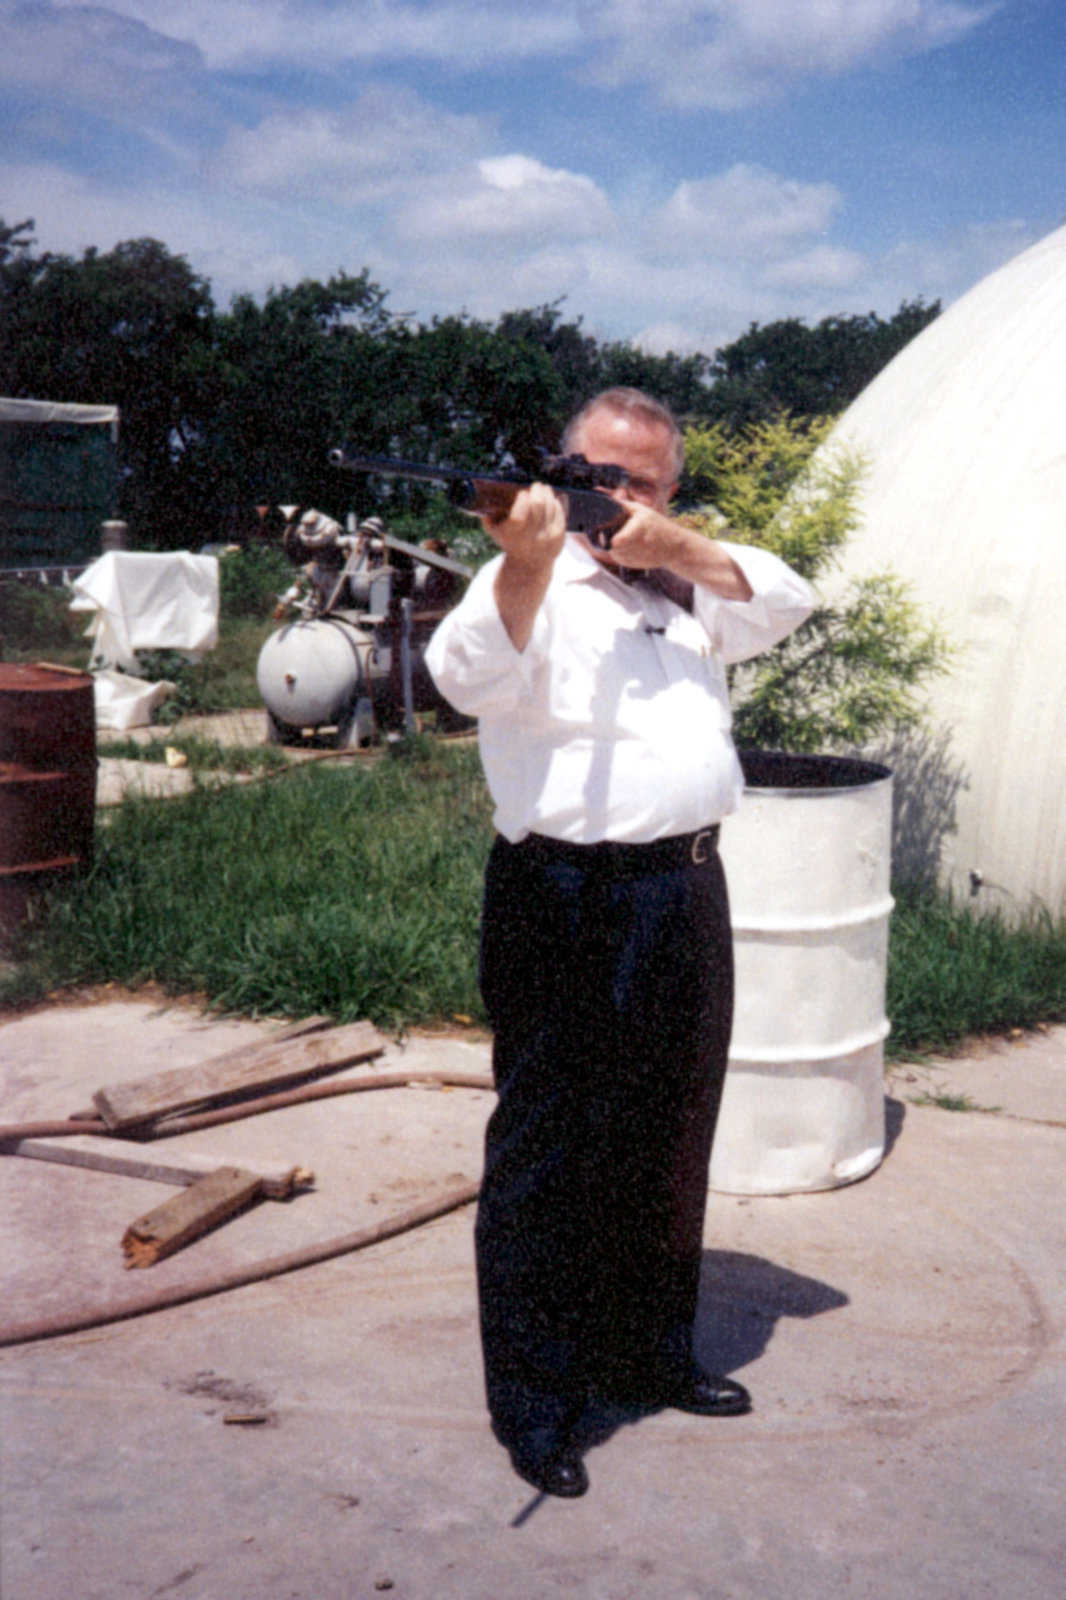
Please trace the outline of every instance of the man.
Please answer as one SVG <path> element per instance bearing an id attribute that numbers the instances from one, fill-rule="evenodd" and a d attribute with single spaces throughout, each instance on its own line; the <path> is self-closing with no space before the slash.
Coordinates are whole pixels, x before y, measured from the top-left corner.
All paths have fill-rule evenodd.
<path id="1" fill-rule="evenodd" d="M 482 1339 L 489 1413 L 518 1473 L 544 1492 L 575 1497 L 588 1487 L 574 1428 L 589 1400 L 726 1415 L 749 1409 L 742 1386 L 698 1369 L 693 1339 L 711 1141 L 724 1077 L 732 1013 L 732 951 L 725 884 L 717 852 L 718 823 L 737 805 L 743 781 L 731 737 L 724 664 L 752 656 L 790 633 L 812 608 L 808 586 L 769 552 L 706 539 L 667 514 L 683 460 L 683 440 L 669 411 L 638 391 L 614 388 L 597 397 L 572 419 L 563 448 L 626 468 L 629 482 L 613 493 L 628 516 L 606 553 L 566 531 L 564 506 L 540 483 L 520 492 L 506 517 L 485 524 L 502 552 L 481 571 L 430 642 L 426 662 L 444 696 L 479 721 L 479 741 L 498 831 L 486 875 L 480 982 L 493 1029 L 497 1104 L 489 1123 L 476 1240 Z"/>

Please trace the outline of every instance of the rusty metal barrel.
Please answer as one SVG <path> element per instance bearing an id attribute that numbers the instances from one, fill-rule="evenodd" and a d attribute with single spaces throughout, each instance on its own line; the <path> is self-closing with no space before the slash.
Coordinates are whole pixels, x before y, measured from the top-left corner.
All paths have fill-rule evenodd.
<path id="1" fill-rule="evenodd" d="M 0 663 L 0 938 L 9 937 L 23 920 L 31 895 L 63 876 L 92 863 L 97 758 L 93 682 L 88 674 L 25 664 Z"/>

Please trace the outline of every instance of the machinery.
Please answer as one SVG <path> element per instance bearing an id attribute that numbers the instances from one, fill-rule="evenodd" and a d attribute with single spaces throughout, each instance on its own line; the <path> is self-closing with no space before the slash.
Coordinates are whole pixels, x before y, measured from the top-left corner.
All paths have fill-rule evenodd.
<path id="1" fill-rule="evenodd" d="M 264 643 L 257 662 L 257 685 L 267 710 L 269 737 L 273 743 L 295 743 L 308 734 L 330 733 L 336 748 L 364 745 L 388 732 L 415 732 L 420 712 L 435 711 L 439 729 L 452 730 L 469 725 L 438 693 L 423 663 L 424 648 L 438 621 L 455 602 L 472 570 L 447 556 L 433 541 L 419 547 L 388 535 L 380 519 L 350 520 L 348 530 L 318 511 L 282 508 L 286 519 L 282 548 L 301 573 L 279 601 L 274 616 L 284 622 Z"/>

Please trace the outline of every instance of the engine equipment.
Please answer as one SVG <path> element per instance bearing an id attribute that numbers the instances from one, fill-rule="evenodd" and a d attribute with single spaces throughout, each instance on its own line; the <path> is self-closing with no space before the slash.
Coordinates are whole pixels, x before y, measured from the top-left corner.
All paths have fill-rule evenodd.
<path id="1" fill-rule="evenodd" d="M 348 530 L 319 511 L 284 506 L 283 550 L 301 572 L 280 599 L 273 615 L 284 622 L 262 646 L 257 665 L 257 684 L 266 708 L 270 742 L 291 743 L 331 730 L 337 748 L 366 745 L 387 731 L 415 732 L 419 713 L 435 711 L 439 728 L 448 732 L 469 725 L 439 694 L 424 665 L 424 648 L 435 626 L 458 597 L 472 570 L 447 556 L 438 540 L 415 546 L 389 535 L 380 519 L 350 520 Z"/>

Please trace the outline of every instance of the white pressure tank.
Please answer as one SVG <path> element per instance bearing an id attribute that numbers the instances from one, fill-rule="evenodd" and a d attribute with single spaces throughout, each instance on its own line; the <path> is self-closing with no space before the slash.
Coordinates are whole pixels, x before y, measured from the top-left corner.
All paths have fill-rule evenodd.
<path id="1" fill-rule="evenodd" d="M 359 699 L 368 696 L 371 679 L 386 673 L 387 664 L 379 660 L 372 635 L 337 615 L 293 620 L 270 635 L 260 651 L 256 673 L 258 689 L 270 715 L 282 726 L 298 729 L 334 725 L 345 722 Z"/>

